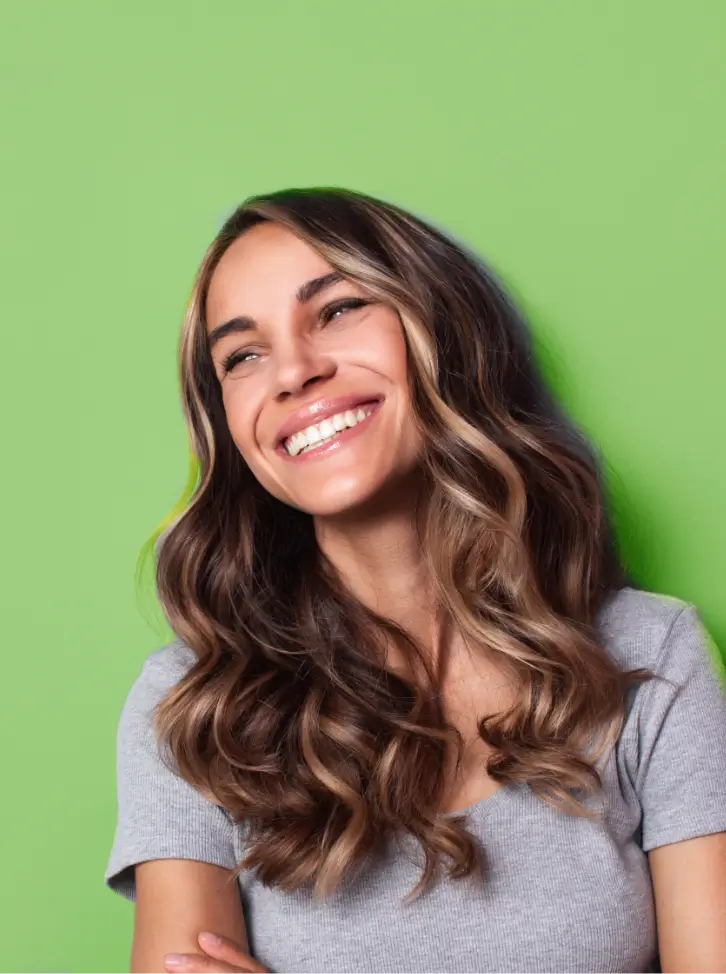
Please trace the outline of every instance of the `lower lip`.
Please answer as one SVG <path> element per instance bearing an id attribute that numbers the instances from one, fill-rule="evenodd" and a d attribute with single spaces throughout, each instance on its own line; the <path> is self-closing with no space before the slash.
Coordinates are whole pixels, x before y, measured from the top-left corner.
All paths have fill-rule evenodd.
<path id="1" fill-rule="evenodd" d="M 355 409 L 362 408 L 368 409 L 372 407 L 372 411 L 367 415 L 365 419 L 359 422 L 353 427 L 349 427 L 342 431 L 334 438 L 316 447 L 294 456 L 289 455 L 283 444 L 277 448 L 277 452 L 286 460 L 293 463 L 299 463 L 328 457 L 339 450 L 360 434 L 366 431 L 370 423 L 376 416 L 383 400 L 374 402 L 362 403 Z"/>

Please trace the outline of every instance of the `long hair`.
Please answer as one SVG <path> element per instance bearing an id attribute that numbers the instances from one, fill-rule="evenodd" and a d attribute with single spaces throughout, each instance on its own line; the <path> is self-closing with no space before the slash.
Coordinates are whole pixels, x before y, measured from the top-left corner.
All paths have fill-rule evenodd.
<path id="1" fill-rule="evenodd" d="M 451 748 L 461 761 L 464 742 L 443 713 L 434 672 L 413 635 L 352 597 L 316 543 L 312 517 L 275 499 L 256 481 L 231 438 L 207 341 L 205 305 L 211 277 L 225 250 L 244 232 L 266 220 L 287 228 L 320 253 L 332 267 L 398 311 L 406 341 L 410 396 L 423 440 L 421 502 L 412 514 L 442 615 L 470 645 L 506 670 L 517 687 L 516 702 L 505 714 L 483 715 L 477 730 L 493 751 L 486 770 L 496 783 L 526 782 L 538 797 L 569 815 L 595 816 L 578 797 L 603 788 L 596 761 L 618 740 L 630 688 L 655 674 L 643 669 L 622 672 L 602 645 L 596 617 L 608 597 L 632 581 L 620 561 L 595 451 L 549 393 L 535 363 L 527 327 L 495 276 L 478 258 L 436 228 L 392 204 L 339 188 L 288 190 L 249 198 L 227 219 L 201 261 L 186 311 L 179 349 L 179 375 L 192 459 L 187 495 L 142 549 L 142 559 L 155 545 L 157 595 L 169 624 L 197 659 L 157 710 L 157 730 L 183 777 L 247 828 L 246 854 L 237 871 L 253 868 L 264 884 L 292 892 L 310 884 L 320 900 L 351 876 L 397 832 L 419 840 L 425 861 L 413 898 L 429 887 L 447 860 L 449 877 L 481 876 L 481 850 L 462 817 L 440 814 Z M 419 675 L 407 680 L 385 668 L 385 646 L 393 640 Z"/>

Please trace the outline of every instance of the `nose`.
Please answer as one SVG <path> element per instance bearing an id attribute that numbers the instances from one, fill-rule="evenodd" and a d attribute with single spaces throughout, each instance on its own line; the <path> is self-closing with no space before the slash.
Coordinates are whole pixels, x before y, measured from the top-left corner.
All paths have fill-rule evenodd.
<path id="1" fill-rule="evenodd" d="M 331 357 L 323 353 L 308 336 L 301 336 L 287 340 L 275 356 L 276 364 L 274 380 L 274 397 L 280 401 L 300 393 L 316 382 L 332 377 L 335 373 L 337 366 Z"/>

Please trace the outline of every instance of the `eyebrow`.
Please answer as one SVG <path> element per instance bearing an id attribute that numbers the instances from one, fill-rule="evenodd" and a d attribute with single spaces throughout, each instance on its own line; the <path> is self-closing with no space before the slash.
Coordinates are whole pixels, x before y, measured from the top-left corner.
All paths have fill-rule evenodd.
<path id="1" fill-rule="evenodd" d="M 208 336 L 210 351 L 222 339 L 232 334 L 242 333 L 253 329 L 257 326 L 255 320 L 248 316 L 236 316 L 213 329 Z M 309 301 L 323 290 L 343 280 L 343 276 L 338 272 L 331 273 L 309 280 L 298 288 L 295 295 L 296 300 L 300 305 Z"/>

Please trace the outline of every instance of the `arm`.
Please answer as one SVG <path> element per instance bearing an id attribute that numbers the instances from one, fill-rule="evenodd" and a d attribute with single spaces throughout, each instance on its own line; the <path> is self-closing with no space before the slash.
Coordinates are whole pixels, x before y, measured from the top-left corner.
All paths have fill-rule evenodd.
<path id="1" fill-rule="evenodd" d="M 654 666 L 668 681 L 647 683 L 638 720 L 636 778 L 642 813 L 642 847 L 648 855 L 654 894 L 661 968 L 663 972 L 726 972 L 726 682 L 715 644 L 694 606 L 687 606 L 672 622 Z"/>
<path id="2" fill-rule="evenodd" d="M 136 868 L 136 911 L 130 969 L 132 973 L 165 971 L 163 956 L 170 952 L 200 954 L 198 934 L 206 929 L 233 940 L 248 953 L 248 943 L 238 886 L 229 869 L 207 863 L 178 859 L 160 859 L 141 863 Z"/>
<path id="3" fill-rule="evenodd" d="M 172 970 L 164 962 L 164 953 L 195 954 L 197 966 L 211 955 L 218 959 L 201 970 L 225 971 L 239 967 L 243 970 L 265 970 L 244 954 L 222 954 L 221 948 L 202 947 L 196 937 L 205 931 L 220 935 L 247 951 L 247 941 L 239 885 L 233 876 L 242 851 L 236 847 L 236 827 L 229 815 L 177 775 L 167 753 L 162 760 L 153 724 L 155 708 L 181 676 L 194 655 L 172 644 L 148 659 L 128 695 L 120 718 L 117 743 L 118 817 L 115 837 L 106 872 L 106 883 L 112 890 L 137 903 L 131 972 Z"/>
<path id="4" fill-rule="evenodd" d="M 666 974 L 670 972 L 726 972 L 726 831 L 662 846 L 651 850 L 649 857 L 655 898 L 661 970 Z"/>

